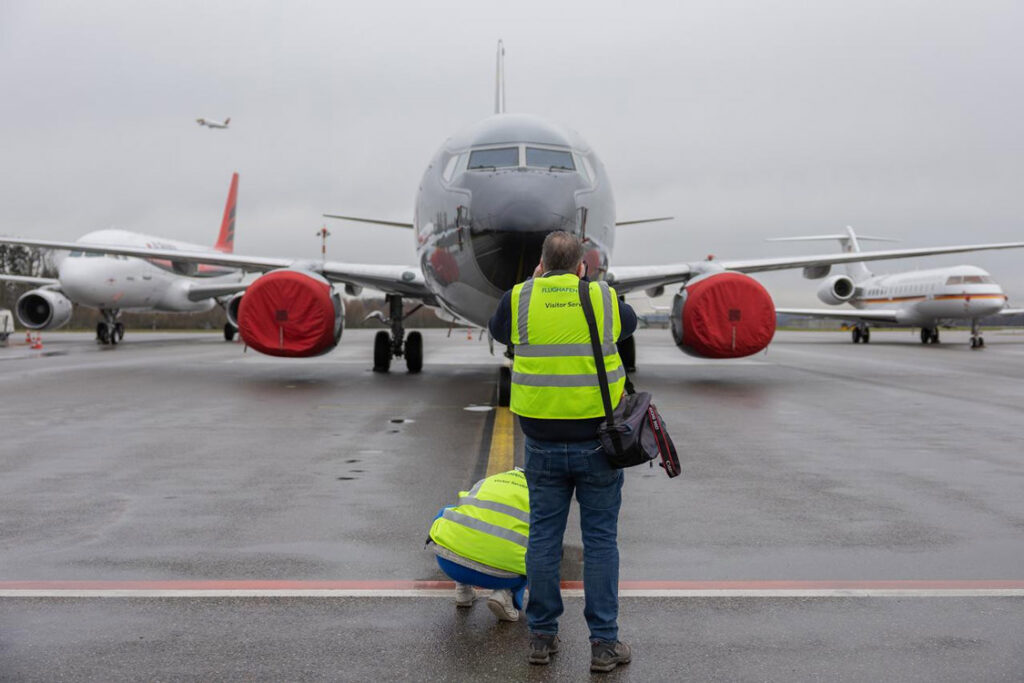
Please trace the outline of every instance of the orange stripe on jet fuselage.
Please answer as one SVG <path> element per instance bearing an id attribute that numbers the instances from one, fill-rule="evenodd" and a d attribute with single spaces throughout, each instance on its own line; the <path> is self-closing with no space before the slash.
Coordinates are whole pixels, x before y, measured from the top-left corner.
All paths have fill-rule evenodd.
<path id="1" fill-rule="evenodd" d="M 1008 296 L 1004 294 L 961 294 L 957 295 L 939 295 L 934 297 L 934 300 L 954 300 L 961 299 L 965 300 L 980 299 L 995 299 L 1008 300 Z"/>
<path id="2" fill-rule="evenodd" d="M 960 300 L 969 301 L 975 299 L 999 299 L 1006 300 L 1009 298 L 1004 294 L 959 294 L 957 295 L 936 295 L 930 300 L 937 301 Z M 920 296 L 914 296 L 910 297 L 900 297 L 884 298 L 862 299 L 861 302 L 865 304 L 878 304 L 901 303 L 913 301 L 926 301 L 928 297 Z"/>

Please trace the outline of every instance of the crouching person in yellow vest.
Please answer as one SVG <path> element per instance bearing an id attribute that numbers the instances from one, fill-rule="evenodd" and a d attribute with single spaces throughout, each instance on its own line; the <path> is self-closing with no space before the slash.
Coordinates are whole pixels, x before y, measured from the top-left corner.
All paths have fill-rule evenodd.
<path id="1" fill-rule="evenodd" d="M 527 584 L 525 558 L 529 529 L 529 498 L 525 476 L 519 469 L 493 475 L 479 481 L 468 491 L 460 492 L 458 505 L 442 508 L 430 527 L 428 547 L 436 553 L 438 565 L 456 584 L 456 606 L 471 607 L 476 597 L 475 587 L 493 590 L 488 600 L 488 608 L 502 621 L 517 621 L 522 608 L 524 592 Z"/>

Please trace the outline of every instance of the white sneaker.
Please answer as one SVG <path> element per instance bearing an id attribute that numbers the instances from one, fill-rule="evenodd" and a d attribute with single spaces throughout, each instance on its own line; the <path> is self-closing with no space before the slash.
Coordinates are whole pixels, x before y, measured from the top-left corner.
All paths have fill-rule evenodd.
<path id="1" fill-rule="evenodd" d="M 488 600 L 488 607 L 491 611 L 499 620 L 513 622 L 518 621 L 519 617 L 519 612 L 515 607 L 511 590 L 505 589 L 493 591 Z"/>
<path id="2" fill-rule="evenodd" d="M 472 607 L 476 597 L 476 593 L 474 587 L 468 584 L 456 583 L 456 589 L 455 598 L 457 607 Z"/>

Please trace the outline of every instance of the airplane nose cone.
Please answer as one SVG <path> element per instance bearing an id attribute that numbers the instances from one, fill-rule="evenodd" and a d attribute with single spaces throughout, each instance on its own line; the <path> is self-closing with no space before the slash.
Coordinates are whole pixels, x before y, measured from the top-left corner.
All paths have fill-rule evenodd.
<path id="1" fill-rule="evenodd" d="M 529 170 L 511 169 L 493 173 L 475 173 L 464 182 L 471 193 L 469 211 L 471 240 L 474 257 L 481 273 L 497 289 L 503 291 L 526 279 L 539 262 L 542 243 L 548 233 L 558 230 L 578 232 L 575 196 L 579 181 L 575 174 Z"/>
<path id="2" fill-rule="evenodd" d="M 575 193 L 578 179 L 572 174 L 515 169 L 491 173 L 474 174 L 466 179 L 465 186 L 471 191 L 470 212 L 472 232 L 547 233 L 556 230 L 574 230 L 576 226 L 576 210 Z"/>

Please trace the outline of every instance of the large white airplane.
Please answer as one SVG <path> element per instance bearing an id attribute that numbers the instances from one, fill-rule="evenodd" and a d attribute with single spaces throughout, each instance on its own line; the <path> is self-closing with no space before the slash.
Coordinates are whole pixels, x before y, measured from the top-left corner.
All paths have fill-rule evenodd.
<path id="1" fill-rule="evenodd" d="M 228 128 L 231 119 L 228 116 L 223 122 L 201 117 L 195 120 L 201 126 L 206 126 L 212 129 L 224 129 Z"/>
<path id="2" fill-rule="evenodd" d="M 847 275 L 836 274 L 824 280 L 816 293 L 824 303 L 835 306 L 848 304 L 857 310 L 777 308 L 777 313 L 808 317 L 839 319 L 855 323 L 851 331 L 853 343 L 869 343 L 871 325 L 921 327 L 921 343 L 939 343 L 939 325 L 949 325 L 956 321 L 969 320 L 971 325 L 971 348 L 983 348 L 984 342 L 978 321 L 989 316 L 1020 314 L 1024 309 L 1007 309 L 1008 297 L 987 272 L 975 266 L 963 265 L 922 270 L 905 271 L 886 275 L 873 275 L 862 261 L 846 263 Z M 827 240 L 838 239 L 844 251 L 861 254 L 858 237 L 848 225 L 845 234 L 784 238 L 776 238 L 770 241 Z M 860 240 L 876 240 L 883 239 L 860 236 Z"/>
<path id="3" fill-rule="evenodd" d="M 638 221 L 617 222 L 611 183 L 596 153 L 576 131 L 535 116 L 505 112 L 502 45 L 499 41 L 494 113 L 445 141 L 428 164 L 418 188 L 412 222 L 361 220 L 412 229 L 419 263 L 405 266 L 186 252 L 176 250 L 5 238 L 1 242 L 31 246 L 230 267 L 265 273 L 229 302 L 226 310 L 249 348 L 274 356 L 314 356 L 331 350 L 341 338 L 343 309 L 338 283 L 351 295 L 367 286 L 384 292 L 389 303 L 388 330 L 379 330 L 374 342 L 374 370 L 387 372 L 394 357 L 404 357 L 409 372 L 419 372 L 423 358 L 422 334 L 404 331 L 404 299 L 436 308 L 444 319 L 484 327 L 505 291 L 532 275 L 545 236 L 555 230 L 568 230 L 583 238 L 589 276 L 612 283 L 620 296 L 639 288 L 656 297 L 669 285 L 679 285 L 671 311 L 673 339 L 682 351 L 702 357 L 735 359 L 763 350 L 774 336 L 776 316 L 773 301 L 763 286 L 747 274 L 789 268 L 820 270 L 835 264 L 980 250 L 1024 247 L 1024 242 L 979 244 L 872 252 L 868 254 L 833 253 L 808 256 L 675 262 L 667 265 L 611 267 L 617 225 Z M 632 337 L 619 346 L 625 367 L 636 363 Z M 506 396 L 510 370 L 501 369 L 499 396 Z"/>
<path id="4" fill-rule="evenodd" d="M 230 254 L 233 250 L 238 177 L 236 172 L 232 179 L 217 240 L 213 248 L 127 231 L 111 229 L 95 231 L 82 236 L 78 241 L 90 247 L 79 248 L 79 242 L 66 243 L 63 248 L 69 251 L 58 263 L 57 279 L 20 276 L 0 273 L 0 280 L 31 284 L 39 286 L 19 297 L 14 312 L 22 325 L 31 330 L 53 330 L 63 326 L 71 319 L 73 303 L 99 309 L 104 317 L 97 327 L 97 340 L 104 344 L 116 344 L 123 338 L 125 328 L 119 317 L 122 311 L 205 312 L 217 305 L 217 300 L 244 290 L 243 273 L 237 269 L 162 258 L 145 258 L 91 248 L 102 245 L 139 249 L 159 249 L 166 253 L 185 251 L 191 253 Z M 229 323 L 225 328 L 225 337 L 230 340 L 236 331 Z"/>

